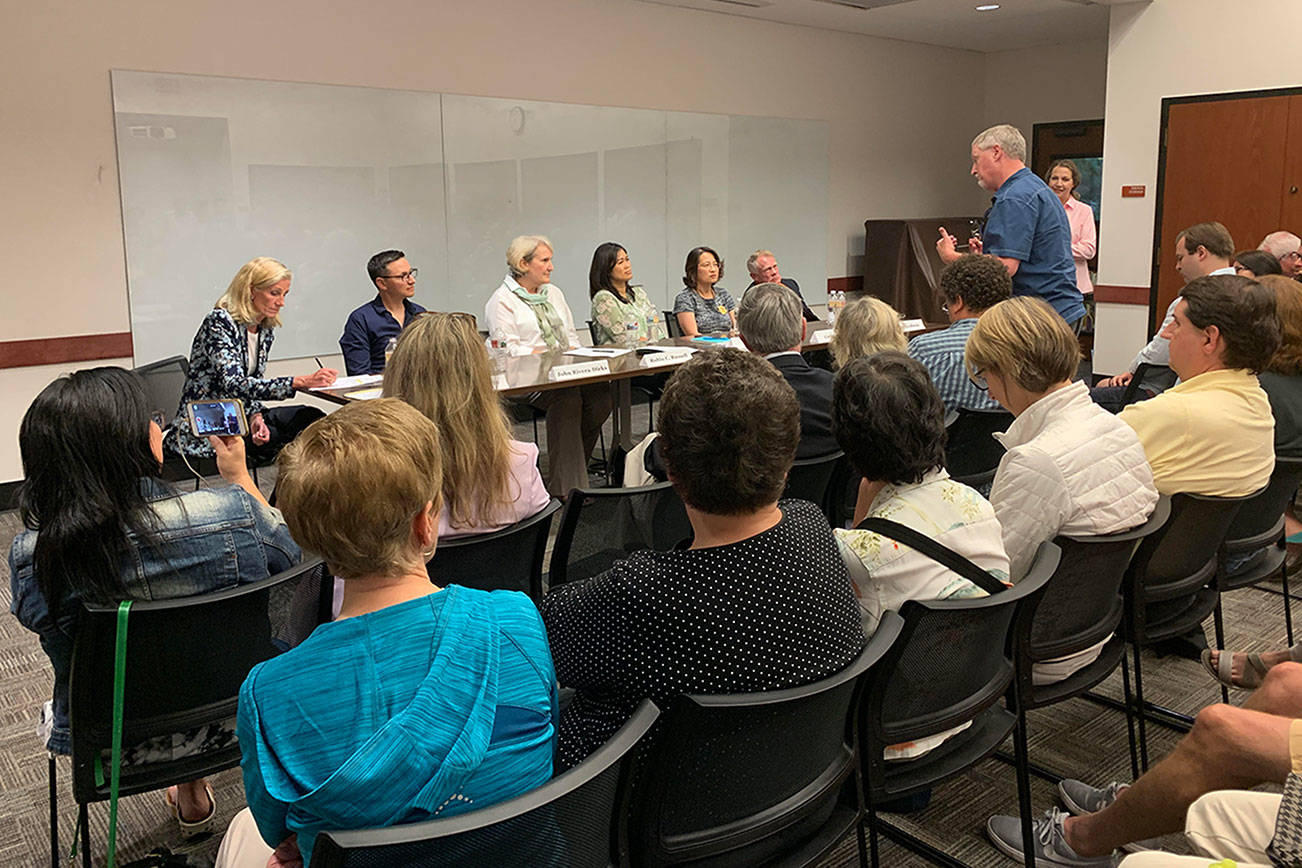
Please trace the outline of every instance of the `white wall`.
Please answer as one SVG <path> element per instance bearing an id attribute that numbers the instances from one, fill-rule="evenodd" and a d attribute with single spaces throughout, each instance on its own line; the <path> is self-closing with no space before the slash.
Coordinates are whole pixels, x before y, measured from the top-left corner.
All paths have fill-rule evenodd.
<path id="1" fill-rule="evenodd" d="M 1113 6 L 1110 11 L 1102 213 L 1098 279 L 1099 283 L 1148 287 L 1151 274 L 1161 102 L 1162 98 L 1302 85 L 1302 54 L 1298 51 L 1297 28 L 1302 19 L 1297 0 L 1154 0 L 1150 3 Z M 1130 311 L 1100 310 L 1100 339 L 1095 346 L 1110 359 L 1129 359 L 1146 338 L 1145 323 Z M 1121 199 L 1121 186 L 1137 184 L 1147 185 L 1146 197 Z M 1217 160 L 1235 159 L 1234 155 L 1208 154 L 1208 171 L 1214 171 Z M 1239 26 L 1251 29 L 1250 45 L 1237 37 Z"/>
<path id="2" fill-rule="evenodd" d="M 1104 117 L 1107 58 L 1107 40 L 1068 41 L 1058 44 L 988 54 L 984 82 L 985 96 L 984 118 L 986 125 L 1009 123 L 1019 128 L 1030 142 L 1034 124 L 1094 119 Z"/>

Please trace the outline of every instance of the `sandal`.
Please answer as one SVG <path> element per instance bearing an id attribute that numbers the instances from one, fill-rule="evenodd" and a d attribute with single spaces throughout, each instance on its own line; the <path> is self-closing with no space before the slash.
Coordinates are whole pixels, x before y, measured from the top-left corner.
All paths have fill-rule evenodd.
<path id="1" fill-rule="evenodd" d="M 1201 662 L 1205 670 L 1215 679 L 1226 686 L 1241 689 L 1254 689 L 1260 685 L 1271 666 L 1264 663 L 1260 654 L 1255 652 L 1246 654 L 1247 666 L 1237 682 L 1232 677 L 1233 656 L 1238 653 L 1219 649 L 1220 653 L 1217 666 L 1213 667 L 1211 663 L 1211 648 L 1201 652 Z M 1302 662 L 1302 642 L 1289 647 L 1289 659 L 1295 662 Z"/>
<path id="2" fill-rule="evenodd" d="M 181 817 L 180 808 L 176 796 L 177 790 L 176 786 L 169 786 L 165 792 L 165 800 L 177 821 L 182 839 L 188 840 L 211 831 L 217 812 L 214 792 L 210 784 L 206 780 L 203 785 L 210 804 L 210 809 L 207 816 L 197 821 L 187 821 Z"/>

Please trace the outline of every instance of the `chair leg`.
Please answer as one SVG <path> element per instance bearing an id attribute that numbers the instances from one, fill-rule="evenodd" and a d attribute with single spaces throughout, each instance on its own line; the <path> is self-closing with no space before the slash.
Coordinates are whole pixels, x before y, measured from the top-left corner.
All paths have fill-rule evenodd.
<path id="1" fill-rule="evenodd" d="M 866 804 L 865 809 L 869 831 L 870 853 L 870 862 L 871 868 L 879 868 L 880 864 L 879 857 L 879 845 L 876 812 L 870 800 Z"/>
<path id="2" fill-rule="evenodd" d="M 1293 646 L 1294 640 L 1291 613 L 1291 599 L 1289 593 L 1287 569 L 1287 556 L 1284 563 L 1281 566 L 1281 581 L 1284 600 L 1284 609 L 1287 639 L 1289 648 Z"/>
<path id="3" fill-rule="evenodd" d="M 90 844 L 90 839 L 88 815 L 88 805 L 84 804 L 79 806 L 79 820 L 83 868 L 92 868 L 90 853 L 91 849 Z"/>
<path id="4" fill-rule="evenodd" d="M 1035 839 L 1032 828 L 1033 817 L 1030 793 L 1027 721 L 1024 709 L 1019 701 L 1017 713 L 1017 723 L 1014 733 L 1014 743 L 1016 762 L 1016 777 L 1018 792 L 1019 812 L 1021 820 L 1024 860 L 1025 868 L 1035 868 Z"/>
<path id="5" fill-rule="evenodd" d="M 56 776 L 57 770 L 55 754 L 51 752 L 49 756 L 49 800 L 50 820 L 51 864 L 52 868 L 58 868 L 59 858 L 57 795 L 57 781 Z"/>
<path id="6" fill-rule="evenodd" d="M 1132 774 L 1131 781 L 1136 780 L 1139 776 L 1139 770 L 1135 724 L 1128 659 L 1128 655 L 1122 651 L 1121 663 L 1125 712 L 1127 721 L 1129 750 Z"/>
<path id="7" fill-rule="evenodd" d="M 1213 612 L 1214 622 L 1215 646 L 1221 649 L 1226 647 L 1223 624 L 1223 618 L 1221 600 L 1219 593 L 1218 594 L 1215 607 Z M 1222 703 L 1229 704 L 1228 689 L 1223 683 L 1220 688 L 1222 699 Z"/>
<path id="8" fill-rule="evenodd" d="M 1146 737 L 1146 721 L 1147 713 L 1143 696 L 1142 685 L 1141 641 L 1136 641 L 1133 645 L 1134 653 L 1135 687 L 1135 706 L 1137 711 L 1138 735 L 1140 754 L 1140 773 L 1146 773 L 1148 769 L 1148 759 Z"/>

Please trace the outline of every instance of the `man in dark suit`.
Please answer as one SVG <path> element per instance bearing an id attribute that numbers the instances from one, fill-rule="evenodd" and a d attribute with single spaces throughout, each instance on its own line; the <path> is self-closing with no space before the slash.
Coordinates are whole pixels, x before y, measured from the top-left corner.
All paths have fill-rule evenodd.
<path id="1" fill-rule="evenodd" d="M 805 302 L 798 283 L 794 279 L 782 277 L 774 254 L 770 250 L 760 249 L 751 254 L 747 261 L 748 272 L 752 281 L 745 292 L 763 283 L 781 284 L 793 292 L 800 300 L 805 321 L 815 321 L 819 318 L 813 313 Z"/>
<path id="2" fill-rule="evenodd" d="M 797 460 L 827 455 L 839 449 L 831 431 L 832 373 L 810 365 L 799 352 L 806 330 L 801 300 L 785 286 L 777 283 L 761 283 L 748 290 L 738 308 L 737 320 L 741 338 L 750 351 L 763 357 L 776 367 L 795 392 L 801 407 L 801 434 L 796 453 Z"/>

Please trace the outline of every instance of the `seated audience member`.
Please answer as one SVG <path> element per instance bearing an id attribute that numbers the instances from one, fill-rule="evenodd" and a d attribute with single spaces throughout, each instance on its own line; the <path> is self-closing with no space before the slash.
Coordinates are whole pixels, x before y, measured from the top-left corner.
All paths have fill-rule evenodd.
<path id="1" fill-rule="evenodd" d="M 211 438 L 220 475 L 233 485 L 177 494 L 161 480 L 162 448 L 161 414 L 151 415 L 139 377 L 120 368 L 102 367 L 77 372 L 54 381 L 39 394 L 23 416 L 18 438 L 25 477 L 19 490 L 19 511 L 26 530 L 15 538 L 9 556 L 13 615 L 39 638 L 54 670 L 53 702 L 43 713 L 42 727 L 49 752 L 70 754 L 69 690 L 72 650 L 82 600 L 106 604 L 125 599 L 152 600 L 196 595 L 259 580 L 295 565 L 301 555 L 278 511 L 270 507 L 249 476 L 240 437 Z M 167 797 L 185 838 L 209 830 L 217 811 L 211 787 L 202 778 L 170 788 Z M 169 753 L 173 759 L 202 751 L 202 744 L 230 744 L 234 731 L 203 727 L 142 748 L 145 754 Z"/>
<path id="2" fill-rule="evenodd" d="M 1226 228 L 1218 222 L 1207 222 L 1194 225 L 1180 232 L 1176 239 L 1174 265 L 1186 284 L 1200 277 L 1234 273 L 1231 263 L 1234 247 L 1233 240 Z M 1164 334 L 1182 297 L 1178 295 L 1170 304 L 1158 332 L 1133 360 L 1127 372 L 1100 381 L 1091 392 L 1092 399 L 1111 412 L 1122 410 L 1125 391 L 1140 363 L 1169 367 L 1168 341 Z M 1144 400 L 1174 385 L 1176 375 L 1164 370 L 1150 371 L 1146 374 L 1133 400 Z"/>
<path id="3" fill-rule="evenodd" d="M 574 766 L 613 734 L 644 697 L 662 705 L 681 692 L 730 693 L 778 689 L 814 682 L 837 672 L 854 660 L 865 644 L 851 588 L 824 515 L 815 505 L 800 500 L 779 500 L 799 438 L 799 406 L 792 390 L 772 366 L 755 356 L 732 348 L 699 352 L 672 375 L 664 391 L 659 419 L 664 460 L 674 487 L 684 501 L 695 538 L 688 550 L 637 551 L 600 576 L 554 588 L 540 603 L 561 684 L 577 691 L 562 717 L 559 759 L 564 766 Z"/>
<path id="4" fill-rule="evenodd" d="M 889 351 L 853 360 L 838 371 L 834 382 L 833 431 L 855 470 L 862 476 L 854 512 L 855 525 L 870 517 L 886 518 L 923 533 L 1006 582 L 1010 576 L 998 525 L 989 503 L 974 489 L 950 479 L 944 468 L 944 411 L 937 392 L 922 364 L 899 352 Z M 934 600 L 984 596 L 986 592 L 930 557 L 872 531 L 838 529 L 833 533 L 855 588 L 864 633 L 873 634 L 884 610 L 897 610 L 908 600 Z M 886 759 L 905 759 L 925 754 L 964 726 L 886 749 Z"/>
<path id="5" fill-rule="evenodd" d="M 543 509 L 551 501 L 537 466 L 538 446 L 511 439 L 508 422 L 492 387 L 488 355 L 470 314 L 428 313 L 403 332 L 384 380 L 383 395 L 403 399 L 436 424 L 442 465 L 442 497 L 438 534 L 441 539 L 484 533 L 504 528 Z"/>
<path id="6" fill-rule="evenodd" d="M 505 254 L 509 272 L 485 305 L 485 322 L 491 336 L 503 341 L 512 356 L 568 349 L 580 346 L 572 314 L 560 288 L 551 283 L 553 248 L 546 236 L 526 235 L 512 239 Z M 606 382 L 540 391 L 525 399 L 531 406 L 546 412 L 546 439 L 548 451 L 548 491 L 562 497 L 575 488 L 585 488 L 589 483 L 586 465 L 612 407 L 611 390 Z"/>
<path id="7" fill-rule="evenodd" d="M 833 334 L 828 347 L 836 367 L 843 367 L 854 359 L 884 351 L 895 351 L 904 352 L 907 348 L 907 342 L 901 326 L 899 314 L 887 303 L 873 296 L 864 296 L 847 304 L 836 320 Z"/>
<path id="8" fill-rule="evenodd" d="M 1147 847 L 1149 838 L 1184 830 L 1189 842 L 1212 858 L 1228 858 L 1263 866 L 1273 864 L 1264 851 L 1274 832 L 1279 795 L 1259 792 L 1218 792 L 1246 790 L 1265 783 L 1283 784 L 1290 771 L 1302 765 L 1302 664 L 1286 663 L 1271 670 L 1262 686 L 1239 707 L 1221 704 L 1207 706 L 1198 714 L 1191 731 L 1179 741 L 1173 751 L 1132 784 L 1113 782 L 1101 789 L 1077 780 L 1063 780 L 1057 789 L 1070 814 L 1054 807 L 1033 823 L 1037 865 L 1107 868 L 1115 864 L 1117 848 L 1135 842 Z M 987 833 L 998 849 L 1016 859 L 1023 859 L 1022 823 L 1016 816 L 993 816 L 987 823 Z M 1179 858 L 1155 853 L 1128 857 L 1124 865 L 1208 865 L 1206 857 L 1194 862 L 1162 860 Z"/>
<path id="9" fill-rule="evenodd" d="M 325 367 L 308 376 L 264 377 L 276 327 L 281 325 L 279 314 L 289 294 L 292 274 L 280 261 L 260 256 L 242 266 L 201 324 L 192 343 L 188 373 L 171 429 L 174 436 L 169 446 L 188 456 L 213 457 L 215 451 L 206 438 L 195 437 L 189 429 L 185 405 L 191 401 L 236 398 L 242 400 L 249 425 L 250 453 L 256 460 L 269 460 L 307 425 L 324 414 L 318 409 L 304 404 L 264 408 L 263 401 L 289 399 L 298 391 L 332 385 L 339 372 Z"/>
<path id="10" fill-rule="evenodd" d="M 992 435 L 1007 449 L 997 469 L 990 496 L 1015 582 L 1027 573 L 1039 544 L 1060 534 L 1100 535 L 1123 531 L 1144 523 L 1159 499 L 1151 471 L 1137 436 L 1129 426 L 1091 401 L 1084 382 L 1072 382 L 1080 359 L 1079 341 L 1071 329 L 1044 301 L 1024 296 L 998 303 L 983 315 L 968 341 L 966 357 L 973 379 L 986 385 L 992 398 L 1016 417 L 1006 432 Z M 1108 638 L 1073 656 L 1035 664 L 1033 675 L 1034 684 L 1058 682 L 1095 660 Z"/>
<path id="11" fill-rule="evenodd" d="M 677 294 L 673 308 L 679 329 L 684 337 L 715 334 L 734 334 L 736 329 L 736 304 L 728 291 L 715 285 L 723 278 L 723 262 L 712 248 L 700 246 L 691 250 L 686 259 L 683 283 L 686 288 Z"/>
<path id="12" fill-rule="evenodd" d="M 377 291 L 375 299 L 352 311 L 347 319 L 339 343 L 344 359 L 346 373 L 350 376 L 381 373 L 386 369 L 386 350 L 390 341 L 398 336 L 425 308 L 411 301 L 414 294 L 418 269 L 411 266 L 401 250 L 388 250 L 376 254 L 368 261 L 367 272 Z"/>
<path id="13" fill-rule="evenodd" d="M 990 411 L 999 409 L 997 403 L 987 394 L 977 388 L 967 374 L 964 364 L 964 347 L 979 318 L 987 309 L 1011 296 L 1012 282 L 1005 266 L 996 257 L 968 254 L 957 259 L 941 273 L 940 288 L 946 300 L 946 311 L 951 324 L 946 330 L 916 336 L 908 343 L 908 355 L 924 364 L 936 386 L 947 413 L 962 409 Z"/>
<path id="14" fill-rule="evenodd" d="M 1282 273 L 1279 261 L 1265 250 L 1248 250 L 1237 253 L 1233 258 L 1233 269 L 1236 274 L 1253 279 L 1271 275 L 1278 275 Z"/>
<path id="15" fill-rule="evenodd" d="M 819 318 L 813 313 L 805 302 L 798 284 L 794 279 L 782 277 L 775 255 L 770 250 L 760 249 L 751 254 L 747 261 L 747 269 L 752 281 L 745 291 L 763 283 L 773 283 L 783 285 L 793 292 L 800 299 L 803 318 L 807 321 L 815 321 Z"/>
<path id="16" fill-rule="evenodd" d="M 323 829 L 357 829 L 445 817 L 490 805 L 541 785 L 551 777 L 557 701 L 552 664 L 542 621 L 524 593 L 437 586 L 425 569 L 437 544 L 442 462 L 437 426 L 403 401 L 383 398 L 346 406 L 310 426 L 279 458 L 278 498 L 294 537 L 320 556 L 345 584 L 340 618 L 320 626 L 300 645 L 253 668 L 241 688 L 237 716 L 247 808 L 234 818 L 216 860 L 222 866 L 265 866 L 275 846 L 278 863 L 310 862 L 316 834 Z"/>
<path id="17" fill-rule="evenodd" d="M 593 255 L 589 277 L 593 345 L 633 345 L 667 338 L 667 333 L 659 312 L 650 300 L 642 286 L 631 283 L 633 273 L 630 259 L 624 248 L 612 242 L 605 242 L 597 247 Z"/>
<path id="18" fill-rule="evenodd" d="M 1302 239 L 1290 232 L 1280 230 L 1267 235 L 1260 244 L 1258 249 L 1269 253 L 1276 258 L 1281 268 L 1281 272 L 1284 276 L 1299 279 L 1302 275 Z"/>

